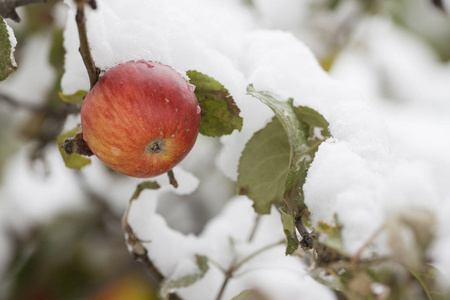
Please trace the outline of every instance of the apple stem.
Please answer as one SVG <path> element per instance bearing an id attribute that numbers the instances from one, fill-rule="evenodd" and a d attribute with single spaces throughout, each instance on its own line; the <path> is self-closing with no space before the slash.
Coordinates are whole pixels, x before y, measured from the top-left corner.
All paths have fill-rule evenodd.
<path id="1" fill-rule="evenodd" d="M 171 185 L 175 188 L 179 187 L 178 186 L 178 183 L 174 175 L 174 173 L 172 169 L 167 172 L 167 173 L 169 177 L 169 181 Z"/>
<path id="2" fill-rule="evenodd" d="M 77 12 L 75 18 L 77 25 L 79 36 L 80 42 L 80 46 L 79 50 L 81 55 L 89 77 L 91 89 L 96 83 L 98 81 L 100 70 L 96 67 L 91 54 L 87 36 L 86 23 L 85 12 L 84 8 L 86 1 L 90 6 L 91 8 L 96 9 L 97 6 L 95 0 L 74 0 L 77 6 Z"/>

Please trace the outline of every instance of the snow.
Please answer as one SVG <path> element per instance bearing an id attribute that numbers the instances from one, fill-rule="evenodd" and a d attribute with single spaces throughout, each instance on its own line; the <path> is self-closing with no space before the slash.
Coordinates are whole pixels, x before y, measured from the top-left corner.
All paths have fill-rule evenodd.
<path id="1" fill-rule="evenodd" d="M 11 47 L 11 52 L 10 59 L 13 66 L 17 66 L 17 64 L 15 60 L 14 51 L 15 53 L 15 48 L 17 45 L 17 41 L 15 37 L 13 29 L 7 24 L 5 20 L 2 19 L 2 21 L 6 26 Z"/>
<path id="2" fill-rule="evenodd" d="M 18 66 L 18 69 L 8 77 L 8 82 L 4 82 L 0 83 L 0 88 L 4 93 L 13 95 L 22 101 L 28 103 L 36 103 L 42 100 L 48 91 L 52 86 L 56 74 L 48 62 L 48 54 L 50 50 L 51 43 L 51 35 L 47 34 L 42 34 L 30 37 L 21 54 L 23 58 Z M 34 72 L 37 68 L 40 72 Z"/>
<path id="3" fill-rule="evenodd" d="M 95 62 L 103 69 L 131 59 L 146 59 L 162 61 L 179 70 L 195 69 L 215 77 L 229 89 L 241 110 L 244 121 L 243 130 L 221 138 L 223 148 L 217 157 L 218 165 L 225 175 L 234 181 L 237 176 L 237 166 L 241 151 L 252 134 L 263 127 L 273 114 L 267 107 L 245 94 L 246 84 L 253 83 L 257 89 L 270 91 L 283 100 L 293 96 L 295 105 L 307 105 L 317 110 L 327 118 L 333 138 L 321 146 L 310 169 L 304 189 L 313 224 L 322 221 L 332 223 L 335 212 L 344 226 L 343 234 L 346 250 L 353 254 L 366 240 L 394 212 L 407 207 L 417 207 L 437 211 L 449 191 L 445 184 L 449 168 L 439 168 L 444 160 L 448 166 L 448 123 L 442 111 L 438 120 L 424 120 L 418 124 L 416 116 L 424 117 L 421 108 L 438 113 L 443 109 L 448 111 L 449 86 L 447 82 L 449 69 L 440 65 L 426 47 L 409 35 L 394 28 L 388 19 L 370 18 L 358 33 L 355 45 L 364 43 L 365 48 L 355 46 L 344 52 L 337 61 L 331 77 L 322 70 L 312 52 L 294 34 L 277 30 L 257 29 L 250 25 L 253 16 L 244 15 L 245 10 L 238 3 L 227 4 L 217 1 L 212 5 L 199 1 L 190 2 L 174 1 L 158 4 L 137 2 L 137 6 L 111 1 L 99 3 L 101 9 L 88 15 L 88 26 Z M 289 28 L 303 16 L 307 5 L 285 0 L 286 7 L 272 1 L 254 1 L 261 20 L 268 27 Z M 75 84 L 74 75 L 83 71 L 76 51 L 68 49 L 66 74 L 63 81 L 63 90 L 87 89 L 87 79 L 83 86 Z M 397 103 L 409 103 L 406 107 L 387 106 L 384 97 L 394 98 Z M 73 37 L 74 23 L 69 21 L 66 34 Z M 159 243 L 155 240 L 149 247 L 154 254 Z M 379 241 L 378 251 L 385 252 L 386 243 Z M 230 23 L 231 16 L 237 13 L 242 17 Z M 164 227 L 164 221 L 155 214 L 158 225 Z M 442 145 L 431 149 L 425 141 Z M 161 266 L 164 271 L 174 270 L 175 266 Z M 146 7 L 137 13 L 129 13 L 139 6 Z M 158 11 L 149 19 L 148 12 Z M 192 258 L 193 250 L 184 253 Z M 174 235 L 174 241 L 185 237 Z M 244 234 L 236 229 L 232 234 Z M 248 224 L 237 227 L 249 228 Z M 221 247 L 226 249 L 226 240 Z"/>
<path id="4" fill-rule="evenodd" d="M 398 212 L 413 208 L 429 210 L 437 219 L 437 237 L 429 253 L 434 263 L 445 275 L 450 276 L 450 224 L 447 217 L 450 213 L 450 140 L 449 65 L 439 62 L 434 54 L 422 41 L 401 29 L 386 17 L 366 17 L 346 48 L 342 50 L 329 74 L 322 70 L 311 48 L 321 46 L 311 41 L 312 27 L 289 29 L 310 20 L 309 2 L 264 0 L 254 1 L 255 11 L 251 11 L 242 1 L 201 0 L 185 1 L 180 0 L 162 1 L 137 0 L 131 3 L 118 0 L 98 1 L 98 10 L 87 9 L 88 35 L 95 63 L 103 70 L 125 61 L 142 59 L 159 61 L 172 66 L 184 76 L 187 70 L 197 70 L 218 79 L 232 94 L 244 120 L 242 131 L 220 138 L 220 144 L 201 136 L 194 149 L 174 172 L 180 186 L 174 190 L 165 175 L 154 179 L 162 186 L 159 190 L 145 190 L 137 201 L 132 204 L 129 221 L 137 236 L 142 239 L 151 259 L 166 277 L 174 279 L 196 272 L 195 255 L 205 255 L 210 259 L 209 270 L 203 279 L 177 292 L 184 299 L 215 299 L 225 276 L 218 266 L 225 269 L 261 248 L 284 239 L 284 235 L 277 211 L 262 217 L 253 241 L 248 241 L 256 216 L 250 202 L 244 195 L 226 199 L 229 180 L 236 180 L 238 161 L 247 141 L 273 117 L 272 111 L 258 100 L 246 95 L 246 87 L 252 83 L 257 90 L 270 91 L 283 101 L 293 96 L 295 105 L 304 105 L 316 109 L 329 121 L 332 137 L 321 145 L 308 173 L 304 191 L 313 226 L 322 221 L 333 225 L 335 213 L 343 227 L 344 248 L 352 255 L 390 218 Z M 256 288 L 273 299 L 335 299 L 330 290 L 311 279 L 303 262 L 296 257 L 284 256 L 284 247 L 280 245 L 269 250 L 249 261 L 230 282 L 223 297 L 229 299 L 248 288 Z M 83 195 L 70 185 L 71 171 L 57 167 L 47 182 L 42 182 L 26 172 L 23 154 L 19 154 L 6 172 L 12 176 L 0 191 L 1 197 L 11 197 L 26 217 L 41 221 L 63 208 L 82 205 L 76 201 Z M 208 199 L 203 206 L 216 213 L 226 201 L 225 206 L 206 225 L 199 235 L 184 233 L 174 229 L 162 212 L 170 209 L 164 199 L 174 194 Z M 78 41 L 72 1 L 66 1 L 68 17 L 64 45 L 67 50 L 62 88 L 66 95 L 89 87 L 89 81 L 78 51 Z M 106 175 L 108 171 L 94 158 L 92 164 L 83 171 L 89 183 L 110 200 L 111 205 L 118 214 L 124 211 L 134 188 L 141 180 L 124 180 Z M 374 240 L 374 245 L 362 255 L 390 253 L 385 233 Z M 25 90 L 12 85 L 11 90 L 41 95 L 40 80 L 20 76 L 33 83 Z M 17 178 L 24 178 L 29 191 L 37 190 L 41 196 L 32 205 L 23 201 L 34 196 L 14 183 Z M 71 195 L 60 204 L 57 200 L 62 192 L 53 186 L 66 186 Z M 37 55 L 43 55 L 37 42 L 32 41 Z M 47 67 L 41 66 L 45 76 L 52 77 Z M 354 7 L 346 7 L 344 13 L 354 13 Z M 190 223 L 179 220 L 178 228 Z M 334 19 L 327 27 L 337 26 Z"/>

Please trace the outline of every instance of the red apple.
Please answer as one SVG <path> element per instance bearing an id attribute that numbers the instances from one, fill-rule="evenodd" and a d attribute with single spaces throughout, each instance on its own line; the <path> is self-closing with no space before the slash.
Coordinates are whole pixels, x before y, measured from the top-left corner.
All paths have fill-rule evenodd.
<path id="1" fill-rule="evenodd" d="M 198 134 L 200 119 L 200 108 L 194 92 L 194 87 L 172 68 L 161 63 L 140 61 L 132 61 L 116 66 L 105 72 L 87 95 L 83 102 L 81 112 L 81 122 L 84 139 L 94 154 L 103 162 L 112 169 L 125 175 L 142 178 L 157 176 L 170 170 L 185 158 L 194 145 Z"/>

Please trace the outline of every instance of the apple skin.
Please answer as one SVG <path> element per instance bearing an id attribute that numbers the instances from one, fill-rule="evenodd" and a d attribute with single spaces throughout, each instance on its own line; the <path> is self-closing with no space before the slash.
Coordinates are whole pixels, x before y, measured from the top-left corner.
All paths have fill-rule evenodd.
<path id="1" fill-rule="evenodd" d="M 94 154 L 104 163 L 112 169 L 125 175 L 141 178 L 153 177 L 167 172 L 184 159 L 194 145 L 197 138 L 200 122 L 200 108 L 194 92 L 195 87 L 185 80 L 180 74 L 170 67 L 161 63 L 141 61 L 131 61 L 118 65 L 106 71 L 84 99 L 81 110 L 81 125 L 84 139 Z"/>

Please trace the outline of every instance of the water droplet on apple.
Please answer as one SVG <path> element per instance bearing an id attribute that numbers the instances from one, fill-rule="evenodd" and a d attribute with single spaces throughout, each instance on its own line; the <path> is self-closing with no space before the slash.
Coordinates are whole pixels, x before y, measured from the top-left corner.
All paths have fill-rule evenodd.
<path id="1" fill-rule="evenodd" d="M 169 103 L 169 99 L 165 98 L 165 100 L 168 104 Z"/>
<path id="2" fill-rule="evenodd" d="M 200 114 L 201 113 L 201 109 L 199 105 L 197 105 L 197 111 L 196 109 L 197 114 Z"/>
<path id="3" fill-rule="evenodd" d="M 188 85 L 188 89 L 192 92 L 194 92 L 196 88 L 196 86 L 189 83 Z"/>
<path id="4" fill-rule="evenodd" d="M 116 147 L 112 147 L 111 150 L 113 155 L 115 156 L 119 156 L 121 152 L 121 149 L 120 149 Z"/>

